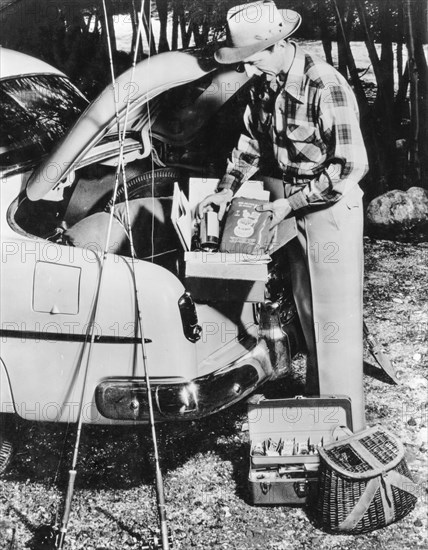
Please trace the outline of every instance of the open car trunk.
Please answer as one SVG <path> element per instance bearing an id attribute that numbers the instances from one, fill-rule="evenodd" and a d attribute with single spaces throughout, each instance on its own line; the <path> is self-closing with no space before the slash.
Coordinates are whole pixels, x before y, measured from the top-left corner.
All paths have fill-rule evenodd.
<path id="1" fill-rule="evenodd" d="M 24 319 L 33 339 L 20 348 L 5 345 L 4 362 L 15 365 L 9 381 L 18 401 L 36 407 L 38 402 L 61 404 L 44 420 L 74 420 L 64 404 L 79 399 L 82 380 L 82 359 L 97 301 L 96 334 L 87 384 L 88 422 L 146 421 L 144 363 L 139 346 L 142 337 L 147 344 L 147 361 L 159 418 L 194 418 L 212 413 L 243 398 L 265 381 L 287 372 L 299 338 L 295 326 L 286 334 L 280 324 L 280 307 L 227 298 L 220 292 L 213 300 L 194 300 L 188 295 L 183 270 L 183 251 L 171 222 L 171 195 L 176 180 L 185 192 L 189 176 L 220 177 L 224 171 L 227 155 L 236 140 L 240 128 L 247 76 L 230 69 L 217 70 L 195 54 L 173 51 L 140 63 L 137 74 L 143 85 L 132 92 L 130 117 L 124 140 L 124 160 L 129 203 L 130 223 L 128 227 L 123 176 L 119 174 L 116 204 L 111 214 L 118 152 L 114 95 L 109 88 L 89 107 L 53 152 L 30 176 L 26 190 L 9 207 L 8 218 L 16 239 L 21 239 L 16 248 L 36 250 L 22 264 L 20 254 L 11 255 L 8 277 L 22 281 L 19 301 L 6 296 L 5 311 L 16 326 Z M 120 118 L 129 88 L 129 73 L 119 79 Z M 100 294 L 96 291 L 108 233 L 110 234 Z M 140 298 L 144 335 L 139 334 L 137 292 Z M 131 233 L 137 260 L 131 262 Z M 30 376 L 33 384 L 20 385 L 18 381 Z M 142 405 L 133 410 L 135 399 Z"/>

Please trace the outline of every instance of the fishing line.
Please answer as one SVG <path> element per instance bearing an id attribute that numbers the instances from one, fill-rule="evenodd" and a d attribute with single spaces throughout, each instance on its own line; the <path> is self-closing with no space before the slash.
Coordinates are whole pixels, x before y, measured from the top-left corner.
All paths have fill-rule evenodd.
<path id="1" fill-rule="evenodd" d="M 152 262 L 154 262 L 155 253 L 154 234 L 155 225 L 154 220 L 155 194 L 154 167 L 154 160 L 153 155 L 150 156 L 151 164 L 151 185 L 152 207 L 152 211 L 153 213 L 151 221 L 151 240 Z M 152 125 L 151 118 L 151 109 L 149 101 L 147 101 L 148 132 L 150 144 L 153 151 L 153 138 L 151 126 Z M 150 74 L 151 46 L 152 34 L 149 28 L 148 37 L 148 49 L 149 53 L 148 58 L 148 71 Z M 144 3 L 144 0 L 141 1 Z"/>

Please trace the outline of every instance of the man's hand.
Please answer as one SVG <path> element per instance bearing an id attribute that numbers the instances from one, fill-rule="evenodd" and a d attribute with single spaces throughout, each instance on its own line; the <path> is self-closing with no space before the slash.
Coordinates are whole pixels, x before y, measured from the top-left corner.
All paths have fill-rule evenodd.
<path id="1" fill-rule="evenodd" d="M 273 214 L 270 226 L 270 229 L 272 229 L 277 225 L 291 213 L 292 209 L 287 199 L 283 198 L 284 199 L 278 199 L 273 202 L 270 202 L 257 207 L 257 211 L 271 211 Z"/>
<path id="2" fill-rule="evenodd" d="M 204 213 L 213 209 L 213 205 L 218 206 L 218 219 L 221 221 L 225 213 L 226 209 L 232 198 L 233 194 L 230 189 L 224 189 L 219 192 L 209 195 L 198 205 L 197 211 L 199 219 L 202 219 Z"/>

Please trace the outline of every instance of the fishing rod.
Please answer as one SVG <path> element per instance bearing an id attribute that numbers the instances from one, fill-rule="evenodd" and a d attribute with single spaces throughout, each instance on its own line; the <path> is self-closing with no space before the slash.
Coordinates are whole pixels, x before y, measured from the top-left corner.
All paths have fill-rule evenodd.
<path id="1" fill-rule="evenodd" d="M 122 150 L 119 155 L 119 163 L 122 163 L 123 175 L 123 181 L 126 214 L 127 232 L 130 245 L 131 255 L 131 271 L 133 283 L 135 303 L 137 314 L 141 346 L 143 368 L 147 394 L 147 400 L 149 416 L 149 421 L 153 446 L 155 469 L 155 479 L 157 503 L 162 549 L 163 550 L 170 550 L 170 544 L 165 503 L 165 494 L 162 474 L 160 466 L 159 452 L 157 442 L 153 402 L 147 357 L 143 325 L 142 312 L 140 305 L 139 291 L 136 279 L 135 264 L 136 257 L 133 238 L 129 208 L 129 202 L 124 163 L 123 156 L 123 148 L 130 104 L 130 95 L 128 95 L 121 139 L 121 144 Z M 138 17 L 139 23 L 130 80 L 133 81 L 138 52 L 138 41 L 141 36 L 141 31 L 143 23 L 144 4 L 144 0 L 142 0 L 140 11 Z M 147 102 L 148 115 L 150 119 L 149 106 Z M 111 57 L 110 62 L 113 63 Z"/>
<path id="2" fill-rule="evenodd" d="M 99 274 L 94 304 L 87 334 L 81 356 L 82 362 L 89 340 L 89 347 L 87 356 L 79 406 L 76 437 L 64 506 L 61 528 L 56 525 L 55 549 L 62 550 L 67 532 L 77 472 L 76 468 L 80 445 L 83 421 L 83 409 L 92 350 L 95 339 L 95 322 L 97 313 L 105 263 L 111 235 L 112 224 L 119 182 L 119 176 L 122 172 L 124 190 L 128 236 L 130 241 L 132 274 L 135 304 L 137 312 L 139 332 L 141 337 L 141 347 L 145 380 L 148 399 L 149 420 L 153 442 L 156 479 L 156 491 L 161 541 L 154 535 L 153 540 L 141 548 L 170 550 L 169 538 L 165 507 L 165 496 L 157 443 L 152 395 L 148 369 L 142 317 L 135 271 L 135 261 L 136 257 L 131 228 L 124 156 L 124 141 L 130 105 L 130 95 L 128 95 L 124 122 L 123 133 L 120 132 L 120 124 L 116 98 L 114 94 L 116 120 L 120 147 L 113 196 L 113 206 L 110 213 L 109 223 L 107 231 L 106 242 L 100 264 Z M 138 28 L 131 75 L 131 83 L 134 77 L 138 50 L 138 45 L 142 33 L 144 5 L 143 0 L 138 17 Z M 115 79 L 109 31 L 106 24 L 108 46 L 113 88 L 113 95 L 115 92 Z M 104 15 L 107 20 L 105 0 L 103 0 Z"/>
<path id="3" fill-rule="evenodd" d="M 59 527 L 57 519 L 53 530 L 56 532 L 54 542 L 54 546 L 56 550 L 62 550 L 64 545 L 65 538 L 68 528 L 77 471 L 76 469 L 80 445 L 83 421 L 83 408 L 85 396 L 90 362 L 93 346 L 95 339 L 95 323 L 98 309 L 99 299 L 101 289 L 105 263 L 107 256 L 111 235 L 112 226 L 114 214 L 114 206 L 116 202 L 119 183 L 119 176 L 121 168 L 124 167 L 123 160 L 123 144 L 120 142 L 120 151 L 118 164 L 115 177 L 115 183 L 113 193 L 113 208 L 111 209 L 105 244 L 100 264 L 96 292 L 91 316 L 87 331 L 85 340 L 80 358 L 79 369 L 83 361 L 86 349 L 89 341 L 89 347 L 87 355 L 77 418 L 77 425 L 76 436 L 71 467 L 69 471 L 69 476 L 61 524 Z M 108 39 L 109 59 L 110 57 L 113 83 L 113 95 L 119 139 L 121 140 L 122 136 L 120 132 L 119 119 L 114 85 L 115 83 L 114 72 L 108 25 L 106 24 Z M 104 8 L 105 10 L 105 2 L 103 1 Z"/>
<path id="4" fill-rule="evenodd" d="M 108 244 L 110 239 L 111 227 L 109 223 L 107 242 L 100 264 L 98 280 L 92 313 L 81 356 L 82 363 L 85 353 L 85 348 L 88 347 L 81 393 L 79 403 L 76 437 L 75 442 L 71 467 L 69 471 L 69 477 L 61 526 L 57 528 L 57 534 L 54 547 L 58 550 L 62 550 L 68 527 L 75 482 L 77 472 L 76 468 L 80 445 L 83 421 L 84 402 L 85 398 L 89 369 L 93 347 L 95 340 L 95 323 L 98 307 L 105 262 L 107 256 Z"/>
<path id="5" fill-rule="evenodd" d="M 55 549 L 62 550 L 68 527 L 74 490 L 75 481 L 77 474 L 76 469 L 80 445 L 83 422 L 83 414 L 85 397 L 90 363 L 96 335 L 95 330 L 97 314 L 105 264 L 107 256 L 111 235 L 113 216 L 113 209 L 110 215 L 105 244 L 100 263 L 97 285 L 92 311 L 80 359 L 79 370 L 85 355 L 86 347 L 88 347 L 81 393 L 79 404 L 76 436 L 71 467 L 69 471 L 69 477 L 61 526 L 55 526 L 57 531 L 55 542 Z M 114 203 L 116 200 L 118 185 L 118 177 L 114 189 Z"/>

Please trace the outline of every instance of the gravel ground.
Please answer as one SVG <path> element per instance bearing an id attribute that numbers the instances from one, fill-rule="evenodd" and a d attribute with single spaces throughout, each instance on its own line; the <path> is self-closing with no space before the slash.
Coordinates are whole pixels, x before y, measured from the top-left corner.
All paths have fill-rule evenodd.
<path id="1" fill-rule="evenodd" d="M 249 505 L 246 484 L 248 470 L 248 433 L 242 430 L 246 420 L 245 405 L 241 404 L 198 423 L 163 426 L 159 431 L 169 524 L 173 537 L 173 550 L 193 548 L 234 550 L 343 549 L 382 549 L 427 548 L 427 512 L 428 490 L 426 476 L 427 457 L 427 272 L 428 248 L 427 244 L 411 245 L 366 239 L 366 271 L 365 316 L 368 326 L 389 353 L 401 382 L 399 386 L 389 384 L 367 354 L 366 372 L 367 416 L 369 425 L 379 423 L 397 434 L 405 445 L 408 464 L 419 488 L 419 499 L 416 509 L 401 522 L 367 535 L 357 536 L 330 535 L 317 528 L 304 508 L 278 507 L 261 508 Z M 119 429 L 84 427 L 76 488 L 66 545 L 67 549 L 110 550 L 143 548 L 147 533 L 157 525 L 150 438 L 145 430 L 138 428 Z M 23 423 L 20 436 L 21 445 L 12 465 L 0 484 L 0 548 L 7 550 L 42 550 L 46 547 L 40 542 L 41 527 L 52 521 L 66 485 L 74 437 L 73 428 L 44 424 Z M 297 358 L 293 372 L 284 380 L 265 387 L 265 395 L 291 397 L 302 392 L 303 358 Z"/>

